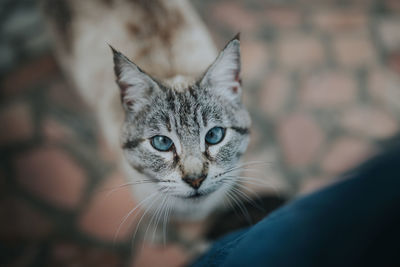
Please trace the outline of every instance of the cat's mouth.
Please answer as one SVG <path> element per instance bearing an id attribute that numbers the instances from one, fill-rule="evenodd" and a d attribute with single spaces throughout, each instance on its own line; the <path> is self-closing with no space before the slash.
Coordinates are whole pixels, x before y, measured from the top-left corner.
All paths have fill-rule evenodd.
<path id="1" fill-rule="evenodd" d="M 189 195 L 174 195 L 177 197 L 183 199 L 199 199 L 204 198 L 210 194 L 212 192 L 199 192 L 197 191 Z"/>
<path id="2" fill-rule="evenodd" d="M 188 196 L 185 198 L 193 199 L 197 199 L 203 197 L 204 197 L 209 194 L 205 193 L 202 193 L 196 192 L 195 193 Z"/>

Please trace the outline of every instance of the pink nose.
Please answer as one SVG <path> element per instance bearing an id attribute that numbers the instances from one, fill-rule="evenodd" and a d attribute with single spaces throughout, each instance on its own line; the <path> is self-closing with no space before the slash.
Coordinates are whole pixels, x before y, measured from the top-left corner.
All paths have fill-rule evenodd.
<path id="1" fill-rule="evenodd" d="M 192 188 L 197 189 L 201 186 L 202 182 L 205 180 L 206 176 L 201 176 L 197 178 L 193 178 L 186 176 L 187 177 L 183 177 L 182 180 L 191 186 Z"/>

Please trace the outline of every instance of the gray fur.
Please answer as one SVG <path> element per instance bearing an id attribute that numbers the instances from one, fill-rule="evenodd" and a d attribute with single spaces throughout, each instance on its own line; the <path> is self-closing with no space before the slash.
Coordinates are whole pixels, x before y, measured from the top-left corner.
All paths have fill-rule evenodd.
<path id="1" fill-rule="evenodd" d="M 121 91 L 121 98 L 122 104 L 125 109 L 125 120 L 122 130 L 121 138 L 125 156 L 131 166 L 141 173 L 156 181 L 155 188 L 161 192 L 169 194 L 177 198 L 177 203 L 181 201 L 186 202 L 187 209 L 192 207 L 187 203 L 193 203 L 192 208 L 198 208 L 202 201 L 193 201 L 190 197 L 197 192 L 183 181 L 189 177 L 207 177 L 197 191 L 201 194 L 213 193 L 205 196 L 202 200 L 218 194 L 222 196 L 229 186 L 222 186 L 223 174 L 236 165 L 247 146 L 249 138 L 249 129 L 251 122 L 247 111 L 241 101 L 241 86 L 239 81 L 240 61 L 239 40 L 236 38 L 229 42 L 213 64 L 208 69 L 200 79 L 183 90 L 178 90 L 166 86 L 162 83 L 151 77 L 120 53 L 113 49 L 114 55 L 115 71 Z M 151 147 L 150 140 L 154 135 L 165 135 L 171 138 L 175 143 L 171 151 L 161 152 Z M 226 136 L 220 144 L 214 145 L 205 145 L 204 138 L 208 130 L 216 126 L 226 128 Z M 213 197 L 219 201 L 203 202 L 208 204 L 207 212 L 215 208 L 222 197 Z M 129 82 L 131 81 L 142 83 L 139 87 Z M 141 99 L 132 99 L 126 95 L 138 97 Z M 217 74 L 224 77 L 216 77 Z"/>

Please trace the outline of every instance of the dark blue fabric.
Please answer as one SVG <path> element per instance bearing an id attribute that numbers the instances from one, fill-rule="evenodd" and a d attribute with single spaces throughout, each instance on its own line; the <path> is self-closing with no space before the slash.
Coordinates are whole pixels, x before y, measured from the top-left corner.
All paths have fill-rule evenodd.
<path id="1" fill-rule="evenodd" d="M 286 266 L 306 267 L 319 266 L 400 266 L 400 150 L 396 149 L 366 163 L 355 172 L 354 177 L 343 181 L 315 193 L 298 199 L 277 210 L 260 222 L 249 229 L 244 230 L 231 234 L 217 242 L 213 246 L 207 253 L 193 264 L 194 267 L 205 266 L 269 266 L 273 267 Z"/>

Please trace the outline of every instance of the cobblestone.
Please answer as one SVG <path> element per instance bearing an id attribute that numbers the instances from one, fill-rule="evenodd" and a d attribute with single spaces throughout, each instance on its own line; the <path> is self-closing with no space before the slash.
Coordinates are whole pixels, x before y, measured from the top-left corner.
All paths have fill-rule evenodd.
<path id="1" fill-rule="evenodd" d="M 312 14 L 312 20 L 316 27 L 323 32 L 327 32 L 331 34 L 339 34 L 351 32 L 362 32 L 366 33 L 367 29 L 368 17 L 364 12 L 357 9 L 350 9 L 346 10 L 325 10 Z"/>
<path id="2" fill-rule="evenodd" d="M 242 44 L 241 46 L 242 60 L 242 74 L 244 78 L 249 80 L 254 79 L 264 71 L 267 67 L 269 59 L 269 54 L 268 50 L 267 45 L 259 41 L 250 41 Z"/>
<path id="3" fill-rule="evenodd" d="M 356 166 L 368 157 L 372 155 L 372 146 L 365 141 L 358 138 L 342 137 L 337 140 L 333 142 L 325 157 L 322 161 L 321 167 L 328 173 L 332 174 L 337 175 L 352 168 Z"/>
<path id="4" fill-rule="evenodd" d="M 261 92 L 259 99 L 259 104 L 261 109 L 269 116 L 277 115 L 284 110 L 285 106 L 288 102 L 290 96 L 291 90 L 291 85 L 290 81 L 284 73 L 280 72 L 276 72 L 267 76 L 262 85 Z"/>
<path id="5" fill-rule="evenodd" d="M 400 48 L 400 34 L 398 29 L 400 28 L 400 18 L 396 17 L 392 17 L 388 18 L 384 18 L 380 19 L 378 23 L 379 33 L 382 40 L 382 42 L 384 46 L 388 51 L 399 50 Z"/>
<path id="6" fill-rule="evenodd" d="M 257 26 L 257 21 L 255 16 L 251 13 L 246 10 L 244 6 L 240 5 L 239 3 L 231 2 L 219 2 L 213 7 L 212 12 L 214 19 L 220 23 L 227 26 L 228 28 L 232 28 L 233 30 L 238 32 L 241 31 L 245 32 L 254 31 Z"/>
<path id="7" fill-rule="evenodd" d="M 69 209 L 76 208 L 83 196 L 83 192 L 86 182 L 86 174 L 74 160 L 64 152 L 58 149 L 50 147 L 41 147 L 25 153 L 16 160 L 15 165 L 17 172 L 17 180 L 28 192 L 57 206 Z"/>
<path id="8" fill-rule="evenodd" d="M 0 209 L 0 231 L 0 237 L 8 239 L 39 240 L 47 238 L 50 234 L 54 227 L 50 219 L 46 217 L 46 216 L 23 200 L 15 197 L 10 197 L 1 200 Z"/>
<path id="9" fill-rule="evenodd" d="M 188 262 L 187 256 L 181 248 L 177 246 L 172 245 L 167 247 L 148 244 L 141 248 L 133 261 L 131 266 L 134 267 L 140 266 L 141 267 L 148 267 L 159 266 L 172 267 L 183 266 Z M 155 254 L 158 257 L 154 257 Z"/>
<path id="10" fill-rule="evenodd" d="M 396 74 L 387 70 L 385 71 L 380 69 L 371 73 L 371 74 L 368 78 L 368 85 L 369 93 L 372 99 L 385 108 L 394 111 L 400 111 L 400 89 L 399 91 L 400 77 Z"/>
<path id="11" fill-rule="evenodd" d="M 19 102 L 11 106 L 0 109 L 0 124 L 3 130 L 0 133 L 0 145 L 3 145 L 19 141 L 26 141 L 32 136 L 34 127 L 31 116 L 31 111 L 27 103 Z"/>
<path id="12" fill-rule="evenodd" d="M 97 189 L 95 193 L 92 197 L 84 213 L 81 218 L 79 218 L 78 224 L 81 230 L 86 233 L 94 236 L 99 239 L 111 241 L 124 241 L 128 240 L 132 237 L 131 233 L 134 228 L 134 223 L 137 218 L 140 211 L 135 212 L 125 220 L 125 215 L 129 214 L 131 210 L 135 208 L 136 204 L 132 197 L 130 186 L 124 186 L 127 182 L 121 174 L 115 173 L 105 181 L 105 183 Z"/>
<path id="13" fill-rule="evenodd" d="M 373 46 L 368 37 L 364 36 L 353 36 L 347 36 L 337 37 L 334 43 L 335 56 L 336 56 L 338 63 L 345 67 L 355 68 L 370 64 L 376 63 L 376 57 L 375 50 Z"/>
<path id="14" fill-rule="evenodd" d="M 79 245 L 72 243 L 60 242 L 55 244 L 48 256 L 47 263 L 48 261 L 49 266 L 94 266 L 101 267 L 120 266 L 124 265 L 120 255 L 114 251 L 85 245 Z"/>
<path id="15" fill-rule="evenodd" d="M 302 184 L 299 190 L 299 195 L 304 195 L 310 193 L 328 186 L 336 181 L 336 180 L 331 177 L 335 177 L 333 176 L 328 176 L 326 177 L 311 177 L 305 180 Z"/>
<path id="16" fill-rule="evenodd" d="M 374 109 L 369 107 L 360 107 L 358 108 L 354 108 L 344 113 L 342 119 L 342 123 L 343 127 L 351 132 L 365 136 L 381 139 L 391 137 L 398 132 L 398 125 L 396 120 L 388 113 L 378 109 Z"/>
<path id="17" fill-rule="evenodd" d="M 278 135 L 287 163 L 293 166 L 302 166 L 309 165 L 315 158 L 324 140 L 324 134 L 312 118 L 305 114 L 292 114 L 286 118 L 282 119 L 278 128 Z"/>
<path id="18" fill-rule="evenodd" d="M 289 29 L 296 28 L 301 26 L 303 17 L 302 11 L 293 7 L 287 6 L 271 6 L 261 13 L 261 19 L 271 26 L 280 28 Z"/>
<path id="19" fill-rule="evenodd" d="M 320 72 L 311 74 L 304 77 L 300 93 L 300 98 L 303 105 L 307 107 L 329 108 L 338 107 L 348 104 L 348 105 L 354 102 L 357 95 L 357 85 L 356 80 L 352 76 L 345 72 L 336 72 L 328 71 L 326 72 Z"/>
<path id="20" fill-rule="evenodd" d="M 317 37 L 311 35 L 295 34 L 284 35 L 279 41 L 278 48 L 278 54 L 279 60 L 284 68 L 297 69 L 314 68 L 323 64 L 326 59 L 323 47 L 320 41 Z"/>

